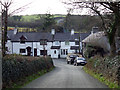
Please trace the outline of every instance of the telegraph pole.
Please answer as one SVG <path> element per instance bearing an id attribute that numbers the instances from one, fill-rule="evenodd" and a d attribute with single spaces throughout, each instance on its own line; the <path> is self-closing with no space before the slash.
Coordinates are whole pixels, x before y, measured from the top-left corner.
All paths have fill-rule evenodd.
<path id="1" fill-rule="evenodd" d="M 80 31 L 79 33 L 79 54 L 81 54 L 80 49 L 81 49 L 80 46 L 80 41 L 81 43 L 80 36 Z"/>
<path id="2" fill-rule="evenodd" d="M 0 89 L 2 89 L 2 13 L 0 13 L 0 79 L 1 77 L 0 82 Z M 1 9 L 2 11 L 2 8 Z"/>

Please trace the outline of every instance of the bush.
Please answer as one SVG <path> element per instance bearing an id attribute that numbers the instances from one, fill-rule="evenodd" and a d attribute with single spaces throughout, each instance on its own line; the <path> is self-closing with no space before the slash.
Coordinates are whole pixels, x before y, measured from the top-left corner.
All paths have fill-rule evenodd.
<path id="1" fill-rule="evenodd" d="M 41 58 L 39 57 L 24 56 L 16 55 L 8 55 L 4 57 L 2 63 L 2 74 L 3 88 L 5 87 L 9 87 L 10 86 L 14 83 L 25 78 L 26 77 L 34 74 L 40 71 L 44 70 L 48 70 L 53 67 L 53 63 L 51 58 L 49 57 L 44 57 L 46 58 L 42 57 Z"/>
<path id="2" fill-rule="evenodd" d="M 95 56 L 91 58 L 88 60 L 88 61 L 87 65 L 85 67 L 91 70 L 95 73 L 97 74 L 101 74 L 101 76 L 103 76 L 107 79 L 112 82 L 114 82 L 118 84 L 120 87 L 120 56 L 110 57 L 107 56 L 103 58 L 99 56 Z"/>

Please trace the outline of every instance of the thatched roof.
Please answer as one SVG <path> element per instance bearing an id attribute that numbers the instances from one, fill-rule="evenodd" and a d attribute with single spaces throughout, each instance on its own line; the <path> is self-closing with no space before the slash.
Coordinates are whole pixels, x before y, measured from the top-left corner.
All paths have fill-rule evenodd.
<path id="1" fill-rule="evenodd" d="M 104 32 L 102 31 L 100 32 L 99 32 L 91 34 L 86 38 L 82 41 L 83 43 L 90 44 L 90 45 L 100 47 L 104 49 L 104 51 L 110 51 L 110 45 L 109 45 L 107 37 L 106 37 Z"/>

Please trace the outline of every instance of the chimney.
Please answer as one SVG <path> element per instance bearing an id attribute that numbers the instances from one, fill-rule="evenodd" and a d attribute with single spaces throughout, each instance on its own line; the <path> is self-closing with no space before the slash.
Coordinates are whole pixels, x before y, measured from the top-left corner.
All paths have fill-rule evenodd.
<path id="1" fill-rule="evenodd" d="M 92 29 L 91 34 L 95 33 L 99 31 L 99 28 L 97 27 L 92 27 Z"/>
<path id="2" fill-rule="evenodd" d="M 71 30 L 71 35 L 74 35 L 74 29 Z"/>
<path id="3" fill-rule="evenodd" d="M 52 29 L 51 32 L 52 35 L 55 35 L 55 29 Z"/>
<path id="4" fill-rule="evenodd" d="M 17 34 L 17 26 L 16 24 L 14 31 L 14 35 Z"/>
<path id="5" fill-rule="evenodd" d="M 55 29 L 51 29 L 52 39 L 54 41 Z"/>

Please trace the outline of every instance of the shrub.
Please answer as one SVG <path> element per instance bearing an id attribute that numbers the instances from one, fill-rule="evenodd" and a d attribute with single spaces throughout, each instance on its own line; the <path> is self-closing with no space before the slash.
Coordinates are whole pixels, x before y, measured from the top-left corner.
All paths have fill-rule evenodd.
<path id="1" fill-rule="evenodd" d="M 7 55 L 7 56 L 3 58 L 2 65 L 2 74 L 3 88 L 7 86 L 8 87 L 12 85 L 14 83 L 25 78 L 26 77 L 34 74 L 42 70 L 47 70 L 53 67 L 53 63 L 51 58 L 49 57 L 44 57 L 46 58 L 40 57 L 42 58 L 38 57 L 25 56 L 15 55 Z"/>
<path id="2" fill-rule="evenodd" d="M 110 57 L 107 56 L 103 58 L 99 56 L 95 56 L 91 58 L 88 60 L 88 61 L 87 65 L 85 67 L 91 70 L 95 73 L 100 74 L 109 80 L 109 81 L 114 82 L 116 82 L 120 87 L 120 56 Z"/>

